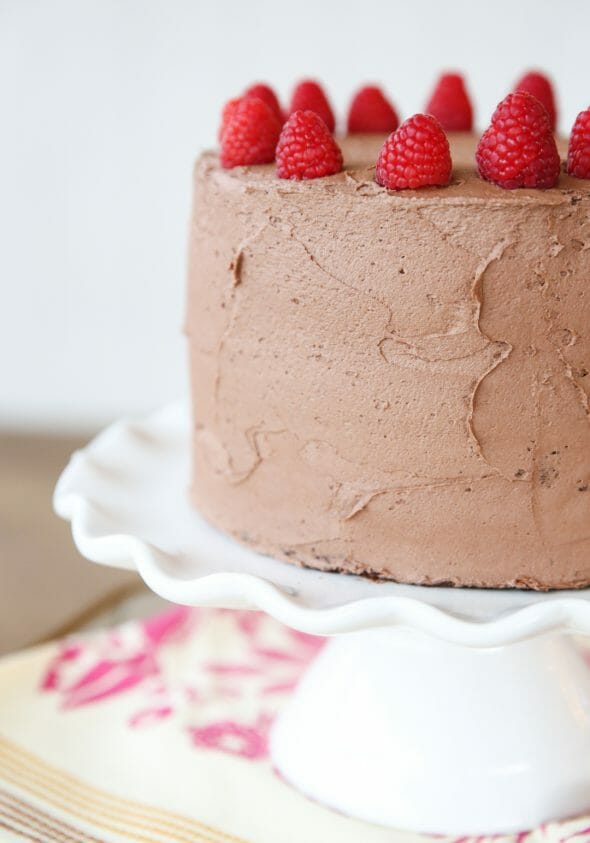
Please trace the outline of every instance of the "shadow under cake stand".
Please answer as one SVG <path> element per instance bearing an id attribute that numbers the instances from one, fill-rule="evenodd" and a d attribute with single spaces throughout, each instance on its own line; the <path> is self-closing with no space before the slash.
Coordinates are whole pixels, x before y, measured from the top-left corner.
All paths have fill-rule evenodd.
<path id="1" fill-rule="evenodd" d="M 55 490 L 54 505 L 58 514 L 70 521 L 76 548 L 91 561 L 124 568 L 136 568 L 148 587 L 165 599 L 183 605 L 259 609 L 294 629 L 332 638 L 307 671 L 287 707 L 274 724 L 270 744 L 273 763 L 286 780 L 307 795 L 341 812 L 386 826 L 443 834 L 488 834 L 525 830 L 547 821 L 574 816 L 590 809 L 590 659 L 576 633 L 590 635 L 590 590 L 546 593 L 423 587 L 374 582 L 358 577 L 303 569 L 251 552 L 207 524 L 188 506 L 190 413 L 183 404 L 174 404 L 140 421 L 123 420 L 111 426 L 71 459 Z"/>

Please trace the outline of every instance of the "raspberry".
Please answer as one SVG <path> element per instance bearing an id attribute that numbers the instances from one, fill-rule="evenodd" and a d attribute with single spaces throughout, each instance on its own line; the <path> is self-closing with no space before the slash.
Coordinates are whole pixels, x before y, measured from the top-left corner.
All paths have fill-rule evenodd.
<path id="1" fill-rule="evenodd" d="M 299 83 L 294 90 L 290 105 L 289 114 L 303 110 L 309 110 L 314 112 L 320 116 L 328 128 L 330 132 L 334 133 L 335 125 L 335 120 L 333 112 L 329 102 L 322 88 L 317 82 L 310 80 L 306 80 Z"/>
<path id="2" fill-rule="evenodd" d="M 416 188 L 433 185 L 443 186 L 448 184 L 451 178 L 452 164 L 448 140 L 438 121 L 432 115 L 416 114 L 407 120 L 387 138 L 377 159 L 375 180 L 381 185 L 392 190 Z"/>
<path id="3" fill-rule="evenodd" d="M 473 126 L 473 111 L 471 102 L 461 75 L 456 73 L 447 73 L 441 75 L 426 107 L 426 112 L 436 117 L 445 131 L 471 131 Z"/>
<path id="4" fill-rule="evenodd" d="M 548 113 L 550 122 L 551 130 L 555 133 L 557 119 L 555 99 L 552 84 L 546 76 L 538 72 L 529 72 L 522 77 L 514 87 L 514 91 L 523 91 L 536 97 L 545 107 Z"/>
<path id="5" fill-rule="evenodd" d="M 331 175 L 340 172 L 342 168 L 342 154 L 340 149 L 322 118 L 312 110 L 300 110 L 291 114 L 282 130 L 276 151 L 277 171 L 278 176 L 283 179 L 312 179 Z"/>
<path id="6" fill-rule="evenodd" d="M 580 112 L 577 117 L 573 126 L 568 149 L 567 172 L 574 177 L 585 179 L 590 179 L 590 107 L 584 111 Z"/>
<path id="7" fill-rule="evenodd" d="M 378 86 L 365 86 L 356 93 L 351 103 L 348 115 L 347 127 L 349 133 L 390 133 L 398 127 L 399 121 L 396 111 Z"/>
<path id="8" fill-rule="evenodd" d="M 560 159 L 546 109 L 535 97 L 525 92 L 515 92 L 508 95 L 496 108 L 489 127 L 481 137 L 476 152 L 476 162 L 481 177 L 506 189 L 522 188 L 551 188 L 557 183 L 560 170 Z"/>
<path id="9" fill-rule="evenodd" d="M 269 163 L 274 160 L 275 150 L 281 130 L 281 124 L 269 106 L 258 98 L 243 98 L 237 104 L 223 134 L 221 143 L 220 160 L 223 167 L 229 169 L 238 166 Z"/>
<path id="10" fill-rule="evenodd" d="M 221 118 L 217 136 L 219 141 L 221 141 L 224 133 L 241 99 L 239 97 L 228 100 L 223 107 L 221 115 Z"/>
<path id="11" fill-rule="evenodd" d="M 278 99 L 273 89 L 268 85 L 261 83 L 257 83 L 247 88 L 243 95 L 245 98 L 258 98 L 267 104 L 273 111 L 281 122 L 283 124 L 283 113 Z"/>

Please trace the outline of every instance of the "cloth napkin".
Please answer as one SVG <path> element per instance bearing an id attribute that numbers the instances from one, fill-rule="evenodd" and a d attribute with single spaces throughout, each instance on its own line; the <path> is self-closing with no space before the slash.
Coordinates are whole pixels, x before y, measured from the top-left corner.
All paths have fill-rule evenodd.
<path id="1" fill-rule="evenodd" d="M 262 613 L 175 607 L 147 621 L 127 623 L 112 630 L 78 636 L 4 659 L 0 664 L 0 840 L 42 843 L 111 843 L 134 840 L 143 843 L 387 843 L 426 843 L 434 838 L 372 826 L 334 812 L 303 797 L 280 779 L 269 763 L 267 745 L 269 727 L 323 640 L 287 629 Z M 514 843 L 589 843 L 590 817 L 493 840 Z M 452 843 L 486 843 L 493 838 L 463 838 Z"/>

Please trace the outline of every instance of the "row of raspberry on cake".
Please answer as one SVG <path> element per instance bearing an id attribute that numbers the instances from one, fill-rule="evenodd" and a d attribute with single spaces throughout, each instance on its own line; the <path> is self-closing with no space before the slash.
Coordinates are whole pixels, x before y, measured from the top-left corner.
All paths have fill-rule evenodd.
<path id="1" fill-rule="evenodd" d="M 306 81 L 296 87 L 288 117 L 284 114 L 275 94 L 268 85 L 253 85 L 240 97 L 229 101 L 223 109 L 219 135 L 221 144 L 220 161 L 225 168 L 276 162 L 278 177 L 289 179 L 309 179 L 332 175 L 342 170 L 342 154 L 333 134 L 335 125 L 334 116 L 326 95 L 318 83 Z M 396 111 L 377 87 L 369 86 L 360 90 L 351 103 L 348 122 L 350 132 L 390 132 L 377 159 L 375 180 L 382 186 L 395 190 L 448 185 L 452 174 L 451 154 L 445 131 L 469 130 L 472 123 L 472 109 L 462 78 L 457 74 L 444 74 L 430 99 L 426 114 L 416 114 L 399 126 Z M 558 183 L 561 166 L 554 135 L 555 121 L 555 102 L 550 83 L 540 74 L 528 74 L 496 108 L 488 128 L 479 141 L 476 153 L 476 166 L 481 177 L 504 188 L 551 188 Z M 590 108 L 578 114 L 571 133 L 566 170 L 578 178 L 590 178 Z"/>
<path id="2" fill-rule="evenodd" d="M 228 101 L 224 109 L 219 133 L 220 139 L 233 110 L 241 98 L 246 97 L 263 99 L 283 124 L 289 115 L 298 110 L 312 110 L 320 115 L 333 134 L 336 127 L 335 112 L 322 86 L 314 80 L 304 80 L 295 87 L 288 108 L 283 109 L 274 90 L 268 84 L 260 83 L 251 85 L 241 96 Z M 423 111 L 436 117 L 446 132 L 473 131 L 474 109 L 463 76 L 455 72 L 448 72 L 440 75 Z M 349 105 L 346 123 L 347 133 L 379 133 L 388 134 L 398 128 L 400 122 L 397 109 L 389 97 L 377 85 L 366 85 L 355 93 Z M 528 71 L 513 86 L 512 91 L 524 91 L 537 97 L 548 111 L 552 128 L 555 132 L 557 120 L 556 99 L 552 83 L 547 76 L 538 71 Z"/>

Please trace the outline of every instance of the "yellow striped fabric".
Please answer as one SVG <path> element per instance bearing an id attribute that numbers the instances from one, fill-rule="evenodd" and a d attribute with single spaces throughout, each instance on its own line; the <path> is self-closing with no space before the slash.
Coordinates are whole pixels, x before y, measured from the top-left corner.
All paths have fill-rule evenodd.
<path id="1" fill-rule="evenodd" d="M 113 840 L 136 841 L 140 843 L 247 843 L 245 841 L 187 817 L 162 809 L 127 800 L 91 786 L 76 778 L 51 766 L 0 736 L 0 780 L 8 790 L 0 791 L 0 826 L 23 838 L 44 843 L 101 843 Z"/>

